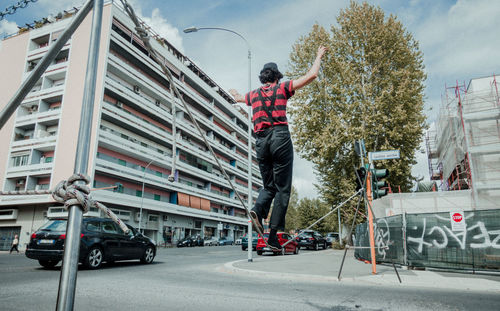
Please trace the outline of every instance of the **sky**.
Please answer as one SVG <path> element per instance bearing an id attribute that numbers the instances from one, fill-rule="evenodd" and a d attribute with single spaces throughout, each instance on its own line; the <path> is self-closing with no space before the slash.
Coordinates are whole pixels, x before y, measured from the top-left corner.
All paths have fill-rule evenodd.
<path id="1" fill-rule="evenodd" d="M 242 39 L 228 32 L 209 30 L 186 34 L 181 30 L 191 26 L 202 27 L 220 27 L 234 30 L 245 37 L 251 48 L 251 88 L 259 87 L 258 74 L 264 63 L 276 62 L 282 72 L 286 72 L 290 53 L 293 45 L 300 37 L 308 34 L 315 22 L 328 29 L 336 24 L 336 18 L 341 10 L 349 5 L 348 0 L 251 0 L 128 0 L 136 12 L 155 30 L 201 67 L 213 80 L 226 90 L 234 88 L 243 93 L 248 90 L 248 69 L 247 46 Z M 392 13 L 416 39 L 424 56 L 425 69 L 427 76 L 425 94 L 425 113 L 429 125 L 436 119 L 445 86 L 468 83 L 469 79 L 493 75 L 500 72 L 499 52 L 500 44 L 497 32 L 500 27 L 500 1 L 480 0 L 375 0 L 366 2 L 382 7 L 387 16 Z M 75 6 L 80 6 L 85 2 L 81 0 L 39 0 L 0 21 L 0 36 L 18 31 L 16 27 Z M 295 153 L 293 185 L 297 188 L 300 198 L 306 197 L 313 198 L 317 197 L 315 172 L 312 164 Z M 427 158 L 423 144 L 417 154 L 418 164 L 412 168 L 413 177 L 422 176 L 428 181 Z M 5 0 L 0 2 L 0 13 L 8 6 L 15 4 L 19 0 Z"/>

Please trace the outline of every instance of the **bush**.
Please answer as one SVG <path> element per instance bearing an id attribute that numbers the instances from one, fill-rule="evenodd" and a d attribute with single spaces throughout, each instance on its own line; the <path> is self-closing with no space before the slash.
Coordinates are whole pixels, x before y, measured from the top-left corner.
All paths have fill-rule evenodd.
<path id="1" fill-rule="evenodd" d="M 341 245 L 338 241 L 333 241 L 331 246 L 333 250 L 334 249 L 340 250 L 345 248 L 344 247 L 343 245 L 345 245 L 345 243 Z"/>

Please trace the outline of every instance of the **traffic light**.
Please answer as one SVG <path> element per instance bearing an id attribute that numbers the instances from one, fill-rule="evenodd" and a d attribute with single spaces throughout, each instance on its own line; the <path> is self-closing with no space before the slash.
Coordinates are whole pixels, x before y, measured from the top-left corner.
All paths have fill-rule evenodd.
<path id="1" fill-rule="evenodd" d="M 371 179 L 372 193 L 373 199 L 377 199 L 387 195 L 388 191 L 387 189 L 388 185 L 386 181 L 381 179 L 387 178 L 389 175 L 389 170 L 387 169 L 372 169 L 371 172 Z"/>
<path id="2" fill-rule="evenodd" d="M 356 184 L 356 191 L 359 191 L 364 185 L 366 177 L 366 168 L 364 167 L 360 167 L 360 168 L 356 170 L 357 174 L 355 178 Z"/>
<path id="3" fill-rule="evenodd" d="M 117 182 L 116 184 L 115 182 L 115 189 L 114 187 L 113 192 L 123 193 L 123 186 L 122 184 Z"/>

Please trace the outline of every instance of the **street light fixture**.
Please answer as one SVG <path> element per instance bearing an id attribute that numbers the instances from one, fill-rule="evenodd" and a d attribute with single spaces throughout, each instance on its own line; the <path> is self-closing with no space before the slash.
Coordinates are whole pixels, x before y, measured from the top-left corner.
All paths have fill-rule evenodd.
<path id="1" fill-rule="evenodd" d="M 141 230 L 142 216 L 143 203 L 144 199 L 145 179 L 146 171 L 149 166 L 155 161 L 153 160 L 151 160 L 146 166 L 144 169 L 142 181 L 142 182 L 141 201 L 139 217 L 139 225 L 138 229 L 140 233 Z"/>
<path id="2" fill-rule="evenodd" d="M 247 202 L 249 210 L 252 205 L 253 200 L 252 191 L 252 111 L 251 106 L 248 106 L 248 204 Z M 193 26 L 184 29 L 183 32 L 188 33 L 198 32 L 200 30 L 217 30 L 229 32 L 234 34 L 243 39 L 247 46 L 248 54 L 248 90 L 251 91 L 251 49 L 250 45 L 246 39 L 242 35 L 235 31 L 229 29 L 218 27 L 197 27 Z M 249 220 L 247 233 L 248 237 L 248 262 L 254 261 L 252 259 L 252 224 Z"/>

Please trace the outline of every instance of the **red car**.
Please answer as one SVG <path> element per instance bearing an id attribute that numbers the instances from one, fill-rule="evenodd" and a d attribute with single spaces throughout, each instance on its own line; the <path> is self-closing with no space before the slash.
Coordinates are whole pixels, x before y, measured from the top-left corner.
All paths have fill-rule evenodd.
<path id="1" fill-rule="evenodd" d="M 286 233 L 280 232 L 277 235 L 280 246 L 291 240 L 293 241 L 289 243 L 280 251 L 274 251 L 267 247 L 264 241 L 265 238 L 266 242 L 269 236 L 269 232 L 264 234 L 264 239 L 259 235 L 258 241 L 256 247 L 257 255 L 261 255 L 265 252 L 269 252 L 277 254 L 278 253 L 284 254 L 289 253 L 298 254 L 300 248 L 297 242 L 293 237 Z"/>

